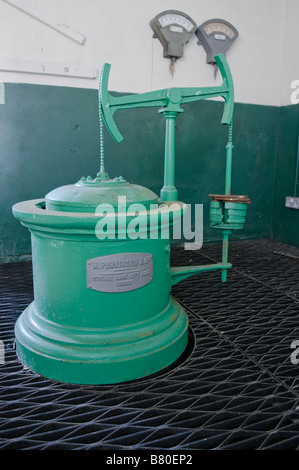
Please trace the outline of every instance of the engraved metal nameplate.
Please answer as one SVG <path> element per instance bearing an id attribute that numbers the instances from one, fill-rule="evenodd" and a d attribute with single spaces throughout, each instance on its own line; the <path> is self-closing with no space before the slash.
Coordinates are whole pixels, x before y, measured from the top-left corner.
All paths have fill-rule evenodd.
<path id="1" fill-rule="evenodd" d="M 111 255 L 103 256 L 91 259 L 86 261 L 87 283 L 87 287 L 94 290 L 113 293 L 126 292 L 138 289 L 146 285 L 152 281 L 153 277 L 153 255 L 149 253 L 120 253 Z"/>

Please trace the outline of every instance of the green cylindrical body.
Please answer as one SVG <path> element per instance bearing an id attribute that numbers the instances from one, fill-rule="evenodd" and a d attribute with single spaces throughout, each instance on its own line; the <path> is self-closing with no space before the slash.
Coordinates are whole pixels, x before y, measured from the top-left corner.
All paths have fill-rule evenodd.
<path id="1" fill-rule="evenodd" d="M 162 312 L 167 308 L 169 301 L 169 287 L 170 283 L 169 264 L 169 242 L 164 240 L 104 241 L 84 242 L 79 234 L 78 240 L 54 238 L 32 233 L 32 242 L 35 298 L 36 308 L 43 317 L 50 321 L 55 321 L 65 326 L 80 328 L 118 328 L 152 318 L 153 312 Z M 91 259 L 117 254 L 127 254 L 133 252 L 153 255 L 153 280 L 142 288 L 126 292 L 118 292 L 113 295 L 109 292 L 101 292 L 87 287 L 87 262 Z M 122 279 L 120 273 L 119 278 L 120 288 Z M 113 316 L 109 313 L 113 311 Z"/>
<path id="2" fill-rule="evenodd" d="M 93 384 L 116 383 L 140 378 L 161 370 L 176 360 L 186 348 L 188 336 L 188 319 L 186 313 L 170 294 L 171 285 L 170 262 L 170 242 L 166 232 L 183 210 L 183 203 L 173 213 L 166 203 L 140 213 L 138 238 L 134 239 L 134 215 L 129 213 L 72 212 L 48 210 L 43 199 L 16 204 L 13 208 L 14 215 L 31 231 L 34 290 L 34 300 L 17 320 L 15 332 L 18 357 L 30 369 L 49 378 L 70 383 Z M 106 221 L 107 232 L 111 237 L 99 238 L 99 225 L 103 226 Z M 154 237 L 150 237 L 149 228 L 153 229 Z"/>

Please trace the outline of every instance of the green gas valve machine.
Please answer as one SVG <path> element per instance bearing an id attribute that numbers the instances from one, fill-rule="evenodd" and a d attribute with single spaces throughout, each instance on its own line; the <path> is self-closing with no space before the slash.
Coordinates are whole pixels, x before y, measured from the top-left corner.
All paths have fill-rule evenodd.
<path id="1" fill-rule="evenodd" d="M 249 198 L 231 194 L 232 138 L 232 124 L 234 101 L 233 81 L 224 54 L 219 54 L 215 59 L 223 80 L 220 86 L 200 88 L 172 88 L 149 92 L 115 97 L 108 92 L 109 64 L 104 64 L 101 73 L 99 91 L 100 126 L 106 125 L 113 138 L 119 143 L 122 136 L 114 121 L 114 113 L 130 108 L 145 107 L 156 107 L 165 119 L 164 183 L 159 196 L 147 188 L 127 182 L 121 175 L 111 179 L 105 169 L 103 147 L 101 147 L 101 165 L 96 177 L 82 177 L 74 184 L 56 188 L 43 198 L 21 202 L 13 205 L 13 214 L 31 232 L 34 291 L 34 300 L 19 317 L 15 325 L 16 348 L 19 359 L 29 369 L 48 378 L 68 383 L 87 384 L 109 384 L 138 379 L 162 370 L 177 361 L 187 346 L 189 322 L 187 313 L 171 294 L 171 289 L 174 284 L 191 275 L 210 270 L 220 270 L 223 282 L 231 266 L 227 259 L 229 233 L 243 227 Z M 223 234 L 222 258 L 218 263 L 200 266 L 170 267 L 171 238 L 162 236 L 163 229 L 174 227 L 187 206 L 178 199 L 178 192 L 175 186 L 175 121 L 182 111 L 181 104 L 220 96 L 225 101 L 222 122 L 228 129 L 228 142 L 226 148 L 225 194 L 211 194 L 210 224 Z M 137 238 L 134 228 L 135 210 L 138 205 L 139 229 Z M 154 215 L 156 237 L 150 237 L 149 228 Z"/>

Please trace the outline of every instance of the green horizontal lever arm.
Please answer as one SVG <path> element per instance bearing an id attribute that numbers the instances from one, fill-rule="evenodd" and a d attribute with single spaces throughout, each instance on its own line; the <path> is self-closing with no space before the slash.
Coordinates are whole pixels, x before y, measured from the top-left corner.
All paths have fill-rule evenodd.
<path id="1" fill-rule="evenodd" d="M 102 68 L 100 80 L 100 101 L 101 109 L 104 121 L 110 133 L 116 142 L 120 142 L 123 138 L 116 125 L 113 118 L 113 114 L 120 109 L 124 109 L 142 107 L 151 107 L 162 106 L 161 112 L 182 112 L 183 110 L 179 105 L 185 103 L 220 96 L 225 100 L 224 109 L 221 123 L 226 124 L 230 124 L 232 120 L 234 101 L 234 95 L 233 82 L 229 67 L 223 54 L 218 54 L 215 58 L 223 79 L 223 83 L 219 86 L 215 87 L 189 88 L 172 88 L 138 94 L 125 95 L 117 97 L 111 95 L 108 91 L 108 82 L 111 65 L 106 63 Z"/>
<path id="2" fill-rule="evenodd" d="M 231 263 L 224 262 L 219 263 L 203 265 L 193 266 L 174 267 L 170 268 L 171 280 L 171 286 L 181 281 L 186 278 L 199 273 L 204 272 L 218 270 L 226 270 L 232 267 Z"/>

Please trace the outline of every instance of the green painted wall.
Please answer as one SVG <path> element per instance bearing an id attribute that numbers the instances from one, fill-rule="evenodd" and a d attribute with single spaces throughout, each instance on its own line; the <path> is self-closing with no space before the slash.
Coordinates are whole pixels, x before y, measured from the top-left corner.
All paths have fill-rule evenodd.
<path id="1" fill-rule="evenodd" d="M 55 186 L 70 183 L 82 173 L 96 171 L 97 145 L 97 124 L 96 120 L 97 106 L 94 92 L 84 90 L 21 84 L 5 84 L 5 104 L 0 105 L 0 180 L 1 208 L 0 257 L 4 261 L 15 260 L 18 256 L 30 253 L 30 237 L 28 231 L 20 225 L 18 221 L 13 218 L 11 211 L 12 204 L 24 200 L 42 197 Z"/>
<path id="2" fill-rule="evenodd" d="M 0 261 L 4 262 L 22 259 L 30 254 L 30 234 L 12 216 L 11 207 L 15 202 L 42 197 L 55 187 L 76 182 L 82 176 L 95 176 L 99 168 L 99 136 L 97 90 L 21 84 L 5 84 L 5 104 L 0 106 L 0 192 L 1 196 Z M 281 108 L 237 103 L 235 107 L 234 130 L 233 194 L 247 194 L 251 199 L 246 227 L 232 238 L 241 239 L 262 237 L 284 239 L 285 227 L 275 220 L 276 211 L 272 211 L 273 202 L 278 201 L 285 190 L 287 176 L 282 183 L 278 176 L 282 166 L 285 170 L 285 145 L 289 150 L 288 158 L 293 161 L 294 157 L 291 143 L 297 136 L 298 114 L 296 110 L 296 125 L 288 139 L 283 137 L 283 125 L 287 128 L 290 117 L 296 107 Z M 204 203 L 204 242 L 219 240 L 219 234 L 208 226 L 209 193 L 224 193 L 225 150 L 227 129 L 220 124 L 223 106 L 221 102 L 205 101 L 184 105 L 185 112 L 177 118 L 176 135 L 176 181 L 180 199 L 187 203 Z M 105 145 L 106 167 L 111 177 L 122 175 L 130 182 L 147 186 L 158 193 L 163 183 L 164 117 L 153 108 L 147 109 L 127 110 L 116 112 L 115 119 L 124 138 L 123 142 L 116 144 L 105 130 Z M 286 213 L 285 218 L 289 228 L 295 231 L 295 219 Z M 281 213 L 285 212 L 282 206 Z"/>
<path id="3" fill-rule="evenodd" d="M 273 202 L 273 216 L 272 237 L 276 240 L 291 244 L 299 247 L 299 209 L 285 208 L 285 196 L 295 196 L 294 192 L 296 172 L 297 154 L 298 151 L 299 105 L 291 105 L 279 108 L 279 125 L 277 143 L 277 153 L 275 173 L 275 182 Z M 297 195 L 299 198 L 299 188 L 297 185 Z"/>

